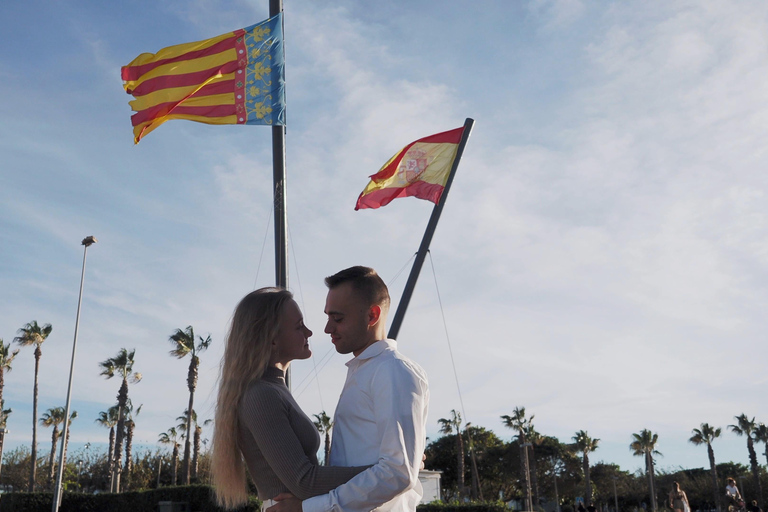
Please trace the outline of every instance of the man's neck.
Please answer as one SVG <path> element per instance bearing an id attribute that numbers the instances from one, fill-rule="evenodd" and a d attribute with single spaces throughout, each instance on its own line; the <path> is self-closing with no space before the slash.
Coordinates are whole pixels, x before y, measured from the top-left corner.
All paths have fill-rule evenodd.
<path id="1" fill-rule="evenodd" d="M 370 347 L 372 345 L 381 339 L 385 339 L 383 338 L 375 338 L 370 340 L 364 345 L 364 346 L 359 349 L 355 351 L 353 351 L 353 356 L 357 357 Z"/>

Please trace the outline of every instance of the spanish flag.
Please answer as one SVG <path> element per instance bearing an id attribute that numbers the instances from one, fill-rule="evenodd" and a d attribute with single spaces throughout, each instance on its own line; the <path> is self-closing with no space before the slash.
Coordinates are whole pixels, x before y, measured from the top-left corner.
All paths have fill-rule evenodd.
<path id="1" fill-rule="evenodd" d="M 261 23 L 202 41 L 167 47 L 154 54 L 143 53 L 121 70 L 125 91 L 136 98 L 128 103 L 136 113 L 131 116 L 135 143 L 167 120 L 183 119 L 210 124 L 238 124 L 285 125 L 284 57 L 281 13 Z"/>
<path id="2" fill-rule="evenodd" d="M 370 176 L 371 180 L 358 198 L 355 209 L 368 208 L 378 208 L 386 205 L 395 198 L 411 196 L 428 200 L 437 204 L 446 185 L 465 128 L 463 127 L 422 138 L 409 144 L 392 157 L 376 174 Z"/>

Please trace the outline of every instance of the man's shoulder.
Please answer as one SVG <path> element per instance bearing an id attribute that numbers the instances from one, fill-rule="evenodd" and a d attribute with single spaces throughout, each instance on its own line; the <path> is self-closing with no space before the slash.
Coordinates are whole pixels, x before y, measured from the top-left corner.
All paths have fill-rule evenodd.
<path id="1" fill-rule="evenodd" d="M 406 373 L 426 382 L 427 380 L 427 375 L 423 368 L 417 363 L 400 352 L 396 348 L 390 347 L 374 358 L 377 373 L 384 372 L 396 374 L 401 373 Z"/>

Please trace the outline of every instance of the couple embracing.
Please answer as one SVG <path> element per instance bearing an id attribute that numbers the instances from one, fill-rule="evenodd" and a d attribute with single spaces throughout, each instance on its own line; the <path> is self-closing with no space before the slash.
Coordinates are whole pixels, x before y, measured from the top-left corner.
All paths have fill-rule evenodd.
<path id="1" fill-rule="evenodd" d="M 272 512 L 380 511 L 414 512 L 422 494 L 418 476 L 425 447 L 427 410 L 429 395 L 426 374 L 419 366 L 398 352 L 396 342 L 385 338 L 385 328 L 390 299 L 386 285 L 373 269 L 357 266 L 342 271 L 324 280 L 329 290 L 324 311 L 328 318 L 325 329 L 339 354 L 353 354 L 335 415 L 329 466 L 320 466 L 316 456 L 321 440 L 316 428 L 292 397 L 285 383 L 285 371 L 293 360 L 311 357 L 308 339 L 313 333 L 304 325 L 301 311 L 288 290 L 267 287 L 250 293 L 237 305 L 227 338 L 221 369 L 216 410 L 211 473 L 219 505 L 231 509 L 247 503 L 246 466 L 265 510 Z"/>

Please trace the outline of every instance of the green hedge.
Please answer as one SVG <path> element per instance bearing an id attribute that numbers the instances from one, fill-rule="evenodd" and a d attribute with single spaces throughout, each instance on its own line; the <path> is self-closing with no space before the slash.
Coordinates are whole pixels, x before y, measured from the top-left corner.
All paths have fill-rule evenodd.
<path id="1" fill-rule="evenodd" d="M 105 493 L 101 494 L 64 493 L 59 512 L 157 512 L 159 501 L 188 502 L 190 512 L 226 512 L 213 502 L 212 487 L 203 485 L 187 486 L 165 487 L 152 490 L 127 492 L 116 494 Z M 0 512 L 50 512 L 52 507 L 52 492 L 38 492 L 36 493 L 8 493 L 0 495 Z M 417 512 L 508 512 L 508 508 L 501 502 L 473 503 L 446 503 L 434 502 L 418 506 Z M 260 503 L 255 497 L 250 497 L 250 503 L 236 512 L 260 512 Z"/>
<path id="2" fill-rule="evenodd" d="M 60 512 L 157 512 L 159 501 L 188 502 L 190 512 L 225 512 L 213 502 L 211 486 L 202 485 L 163 487 L 159 489 L 112 494 L 108 493 L 100 494 L 63 493 Z M 53 496 L 51 492 L 37 492 L 35 493 L 7 493 L 0 496 L 0 512 L 51 512 Z M 260 512 L 260 502 L 253 496 L 247 505 L 237 512 Z"/>
<path id="3" fill-rule="evenodd" d="M 432 502 L 432 503 L 417 506 L 417 512 L 509 512 L 510 509 L 502 502 L 462 503 L 455 502 L 451 503 Z"/>

